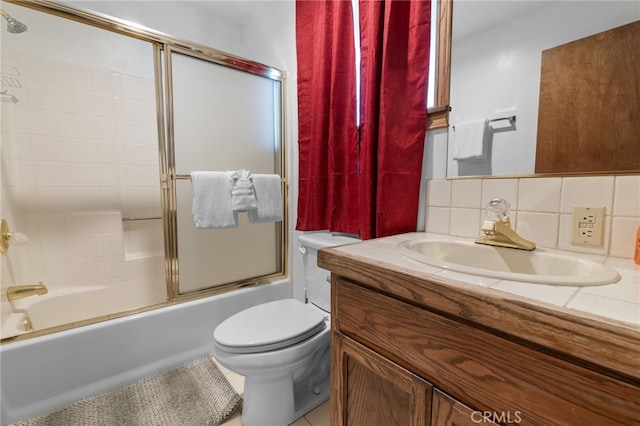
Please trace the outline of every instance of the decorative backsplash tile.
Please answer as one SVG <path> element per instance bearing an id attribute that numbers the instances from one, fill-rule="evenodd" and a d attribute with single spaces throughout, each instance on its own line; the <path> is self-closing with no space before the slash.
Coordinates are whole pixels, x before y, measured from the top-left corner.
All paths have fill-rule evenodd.
<path id="1" fill-rule="evenodd" d="M 617 176 L 561 177 L 486 178 L 454 179 L 435 179 L 428 182 L 427 193 L 425 230 L 429 232 L 474 238 L 481 235 L 480 229 L 482 221 L 486 219 L 484 206 L 491 198 L 505 198 L 511 205 L 510 215 L 513 228 L 524 237 L 536 242 L 537 246 L 598 255 L 611 256 L 629 259 L 633 257 L 634 237 L 640 222 L 640 175 L 623 175 Z M 605 232 L 603 246 L 587 246 L 572 244 L 571 239 L 572 207 L 605 207 Z M 448 194 L 450 188 L 450 204 L 446 205 Z"/>

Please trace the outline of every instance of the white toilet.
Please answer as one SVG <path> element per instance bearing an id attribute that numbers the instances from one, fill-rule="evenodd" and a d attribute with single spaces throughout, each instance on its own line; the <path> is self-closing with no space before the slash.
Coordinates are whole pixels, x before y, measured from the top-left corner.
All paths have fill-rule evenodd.
<path id="1" fill-rule="evenodd" d="M 244 426 L 286 426 L 327 400 L 330 389 L 329 373 L 330 363 L 330 275 L 328 271 L 317 267 L 317 249 L 361 241 L 353 237 L 325 232 L 305 233 L 299 237 L 300 249 L 304 256 L 305 274 L 306 304 L 294 299 L 285 299 L 258 305 L 235 314 L 224 321 L 214 330 L 214 356 L 224 367 L 245 377 L 243 411 L 242 418 Z"/>

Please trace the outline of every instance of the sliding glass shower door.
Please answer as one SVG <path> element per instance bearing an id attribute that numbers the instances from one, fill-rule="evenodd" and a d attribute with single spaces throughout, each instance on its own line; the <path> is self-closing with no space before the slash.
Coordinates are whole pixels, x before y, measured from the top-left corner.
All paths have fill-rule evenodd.
<path id="1" fill-rule="evenodd" d="M 255 174 L 282 174 L 282 112 L 282 82 L 183 53 L 170 51 L 171 73 L 170 78 L 173 132 L 173 164 L 168 167 L 173 169 L 177 231 L 177 263 L 180 294 L 188 293 L 231 283 L 250 283 L 257 278 L 282 273 L 282 222 L 253 224 L 248 221 L 246 213 L 238 213 L 238 227 L 219 229 L 196 229 L 192 213 L 192 189 L 189 177 L 192 171 L 231 171 L 245 169 Z"/>

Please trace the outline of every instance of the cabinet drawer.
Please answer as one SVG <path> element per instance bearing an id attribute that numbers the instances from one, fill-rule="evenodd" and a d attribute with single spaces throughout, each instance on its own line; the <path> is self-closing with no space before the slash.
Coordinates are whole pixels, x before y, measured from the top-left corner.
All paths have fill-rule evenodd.
<path id="1" fill-rule="evenodd" d="M 480 411 L 503 413 L 519 413 L 520 424 L 551 425 L 637 425 L 640 419 L 640 388 L 507 339 L 442 316 L 423 308 L 381 294 L 340 277 L 334 277 L 332 315 L 335 329 L 361 343 L 432 383 L 438 388 Z"/>

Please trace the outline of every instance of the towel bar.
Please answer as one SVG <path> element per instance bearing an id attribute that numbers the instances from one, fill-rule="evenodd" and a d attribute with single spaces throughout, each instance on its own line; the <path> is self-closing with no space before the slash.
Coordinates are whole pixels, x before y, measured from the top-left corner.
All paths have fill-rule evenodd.
<path id="1" fill-rule="evenodd" d="M 191 175 L 187 174 L 176 174 L 171 176 L 171 178 L 175 180 L 189 180 L 191 179 Z M 282 178 L 282 183 L 286 182 L 286 179 Z"/>
<path id="2" fill-rule="evenodd" d="M 512 122 L 516 122 L 516 115 L 511 115 L 513 116 L 507 116 L 493 119 L 489 119 L 488 122 L 493 122 L 497 121 L 508 120 Z"/>

